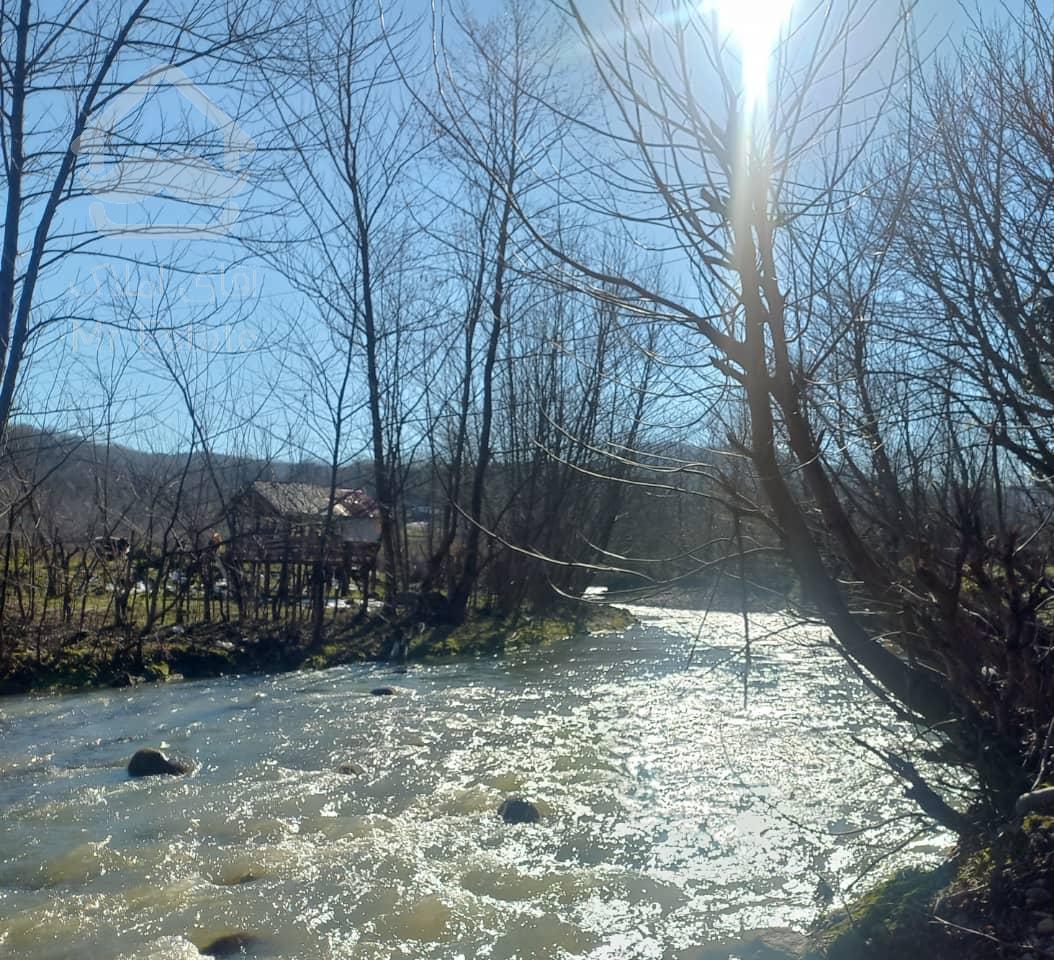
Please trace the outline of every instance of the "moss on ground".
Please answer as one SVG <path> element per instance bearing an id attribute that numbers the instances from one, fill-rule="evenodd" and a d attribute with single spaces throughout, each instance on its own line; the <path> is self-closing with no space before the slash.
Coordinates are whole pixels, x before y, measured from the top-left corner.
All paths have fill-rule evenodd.
<path id="1" fill-rule="evenodd" d="M 931 922 L 933 904 L 939 892 L 954 877 L 954 869 L 946 865 L 932 870 L 911 868 L 900 871 L 889 877 L 854 902 L 827 917 L 814 932 L 814 953 L 809 957 L 822 957 L 828 960 L 864 960 L 868 958 L 889 958 L 906 955 L 930 956 Z"/>
<path id="2" fill-rule="evenodd" d="M 831 913 L 814 928 L 809 960 L 897 960 L 916 956 L 934 960 L 986 960 L 990 957 L 1054 956 L 1054 940 L 1038 926 L 1054 906 L 1054 816 L 1028 815 L 1020 825 L 1009 824 L 997 836 L 960 846 L 954 859 L 935 869 L 906 869 L 890 877 L 843 910 Z M 1043 898 L 1041 909 L 1036 910 L 1036 889 Z"/>
<path id="3" fill-rule="evenodd" d="M 437 625 L 414 624 L 409 633 L 409 655 L 410 659 L 495 655 L 523 648 L 550 646 L 577 634 L 603 632 L 624 629 L 636 621 L 623 609 L 600 606 L 591 606 L 584 608 L 571 608 L 556 613 L 504 616 L 490 612 L 478 612 L 460 625 Z"/>
<path id="4" fill-rule="evenodd" d="M 320 669 L 343 664 L 387 659 L 391 651 L 405 645 L 410 659 L 501 654 L 507 650 L 553 644 L 577 633 L 626 628 L 634 619 L 623 611 L 597 605 L 534 616 L 503 617 L 489 612 L 476 612 L 462 625 L 420 622 L 416 618 L 375 616 L 337 618 L 327 622 L 322 644 L 312 646 L 308 622 L 280 625 L 269 623 L 201 623 L 190 626 L 165 626 L 140 639 L 127 630 L 49 638 L 38 658 L 34 644 L 18 643 L 0 666 L 0 695 L 41 690 L 70 690 L 242 673 L 273 673 L 299 669 Z"/>

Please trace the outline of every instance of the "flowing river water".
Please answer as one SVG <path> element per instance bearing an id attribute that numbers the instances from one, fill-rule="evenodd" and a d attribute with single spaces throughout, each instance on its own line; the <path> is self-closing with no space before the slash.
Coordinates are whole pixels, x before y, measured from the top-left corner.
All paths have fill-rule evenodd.
<path id="1" fill-rule="evenodd" d="M 695 958 L 705 944 L 750 927 L 806 927 L 817 915 L 816 889 L 822 878 L 841 897 L 869 863 L 884 857 L 883 865 L 935 857 L 945 841 L 932 835 L 907 842 L 920 827 L 900 786 L 851 741 L 855 733 L 877 745 L 915 733 L 898 724 L 829 648 L 817 626 L 789 626 L 780 615 L 753 615 L 754 654 L 743 704 L 740 616 L 710 613 L 690 666 L 700 613 L 635 607 L 639 626 L 503 657 L 412 666 L 405 676 L 377 666 L 0 700 L 0 956 L 34 960 L 174 960 L 199 957 L 197 948 L 233 930 L 253 933 L 250 955 L 294 959 L 478 958 Z M 135 748 L 158 745 L 197 765 L 189 777 L 130 780 L 124 768 Z M 539 824 L 506 826 L 494 811 L 511 794 L 536 800 L 545 814 Z M 370 697 L 372 686 L 397 686 L 397 696 Z M 357 777 L 336 772 L 347 761 L 363 768 Z"/>

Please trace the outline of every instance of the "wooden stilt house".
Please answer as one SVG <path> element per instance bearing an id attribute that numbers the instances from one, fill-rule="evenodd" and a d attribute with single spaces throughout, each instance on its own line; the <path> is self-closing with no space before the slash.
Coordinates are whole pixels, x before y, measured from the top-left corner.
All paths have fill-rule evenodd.
<path id="1" fill-rule="evenodd" d="M 275 608 L 304 596 L 316 568 L 321 565 L 327 586 L 335 582 L 339 593 L 346 594 L 351 584 L 359 586 L 365 599 L 375 570 L 381 530 L 379 505 L 361 489 L 336 489 L 330 514 L 330 489 L 326 486 L 292 482 L 255 481 L 233 498 L 230 505 L 228 559 L 242 570 L 243 582 Z"/>

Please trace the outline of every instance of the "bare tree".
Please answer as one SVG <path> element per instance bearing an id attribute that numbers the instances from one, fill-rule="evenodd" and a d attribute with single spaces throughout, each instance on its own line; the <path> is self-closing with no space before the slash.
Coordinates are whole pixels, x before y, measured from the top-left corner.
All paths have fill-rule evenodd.
<path id="1" fill-rule="evenodd" d="M 22 367 L 37 342 L 58 326 L 97 320 L 81 299 L 63 292 L 84 279 L 79 268 L 87 254 L 136 260 L 162 270 L 166 260 L 109 244 L 115 231 L 104 212 L 85 225 L 82 211 L 91 193 L 117 194 L 125 203 L 163 192 L 169 204 L 182 200 L 202 214 L 206 230 L 227 197 L 202 196 L 193 189 L 181 195 L 179 185 L 203 171 L 185 170 L 171 182 L 157 182 L 162 172 L 150 159 L 176 153 L 185 158 L 198 150 L 203 164 L 215 157 L 235 167 L 226 171 L 237 179 L 239 149 L 231 146 L 237 124 L 229 116 L 208 134 L 197 132 L 193 125 L 150 123 L 149 112 L 165 87 L 190 85 L 196 70 L 200 92 L 246 65 L 274 27 L 275 8 L 244 3 L 220 8 L 208 3 L 170 4 L 148 8 L 148 2 L 70 3 L 42 10 L 31 0 L 21 0 L 5 8 L 0 27 L 0 102 L 3 106 L 4 220 L 0 267 L 0 438 L 4 438 L 14 410 Z M 158 225 L 147 219 L 140 228 L 147 233 Z"/>
<path id="2" fill-rule="evenodd" d="M 265 259 L 277 266 L 312 306 L 315 316 L 346 348 L 347 382 L 355 397 L 362 395 L 375 495 L 379 504 L 386 603 L 392 607 L 398 589 L 400 540 L 396 528 L 399 467 L 391 430 L 400 420 L 400 383 L 412 376 L 401 348 L 416 321 L 400 291 L 399 271 L 410 268 L 412 224 L 405 214 L 412 182 L 407 173 L 420 151 L 406 106 L 399 101 L 399 75 L 394 62 L 404 33 L 396 24 L 384 24 L 370 4 L 358 3 L 345 7 L 314 6 L 282 81 L 271 88 L 280 123 L 276 141 L 295 161 L 282 172 L 285 192 L 298 214 L 286 221 L 288 230 L 279 237 L 253 237 L 246 240 Z M 339 439 L 354 440 L 354 431 L 346 430 Z M 328 442 L 333 455 L 345 455 Z"/>
<path id="3" fill-rule="evenodd" d="M 479 23 L 464 9 L 450 13 L 456 36 L 450 36 L 436 24 L 435 99 L 418 99 L 439 133 L 440 156 L 456 170 L 461 184 L 454 214 L 466 226 L 459 239 L 448 240 L 463 260 L 464 305 L 462 365 L 453 453 L 456 474 L 449 491 L 454 508 L 430 564 L 433 580 L 463 522 L 464 536 L 447 604 L 447 615 L 454 621 L 463 620 L 480 572 L 488 475 L 492 466 L 499 356 L 517 286 L 531 286 L 519 278 L 526 264 L 523 246 L 528 237 L 519 229 L 519 218 L 554 178 L 555 159 L 561 149 L 563 123 L 549 106 L 556 101 L 571 115 L 582 112 L 581 99 L 567 94 L 565 73 L 556 60 L 560 42 L 545 13 L 526 2 L 514 2 L 490 23 Z M 462 499 L 461 465 L 467 460 L 470 407 L 475 413 L 471 469 Z"/>
<path id="4" fill-rule="evenodd" d="M 969 449 L 947 403 L 923 414 L 924 421 L 941 425 L 925 443 L 943 445 L 940 459 L 916 456 L 923 441 L 910 392 L 899 390 L 903 420 L 893 423 L 877 411 L 876 395 L 891 382 L 876 369 L 880 349 L 868 328 L 866 268 L 850 271 L 859 289 L 840 283 L 847 256 L 859 265 L 863 248 L 847 239 L 846 220 L 862 207 L 853 190 L 885 111 L 894 107 L 892 80 L 901 70 L 894 17 L 888 35 L 858 55 L 858 27 L 871 6 L 849 0 L 832 13 L 803 9 L 776 51 L 768 113 L 744 96 L 736 51 L 715 15 L 677 1 L 647 5 L 612 4 L 615 28 L 600 29 L 590 14 L 573 2 L 568 11 L 595 65 L 609 107 L 603 180 L 577 179 L 565 190 L 579 209 L 584 195 L 597 228 L 622 231 L 664 250 L 676 282 L 647 283 L 570 247 L 518 203 L 537 243 L 581 277 L 605 286 L 627 311 L 645 310 L 682 330 L 689 352 L 701 340 L 709 355 L 692 373 L 701 403 L 728 397 L 746 414 L 744 435 L 728 428 L 729 453 L 750 459 L 770 523 L 798 575 L 805 605 L 829 623 L 840 650 L 903 714 L 944 733 L 981 779 L 979 818 L 1004 815 L 1028 781 L 1022 771 L 1036 731 L 1003 723 L 969 643 L 962 640 L 962 564 L 953 564 L 950 582 L 934 558 L 956 550 L 967 553 L 975 534 L 956 529 L 984 484 L 976 469 L 984 449 Z M 932 789 L 911 764 L 897 768 L 926 809 L 954 829 L 967 830 L 968 819 Z M 938 506 L 949 520 L 922 527 L 904 504 L 913 497 L 918 512 Z M 507 198 L 516 196 L 500 168 L 481 161 Z M 907 476 L 894 469 L 893 451 L 906 451 Z M 736 489 L 725 489 L 725 499 L 753 512 Z M 889 251 L 890 235 L 879 231 L 870 238 Z M 947 494 L 937 502 L 928 491 L 941 481 Z M 848 447 L 833 440 L 852 424 Z M 943 464 L 943 480 L 931 471 Z"/>

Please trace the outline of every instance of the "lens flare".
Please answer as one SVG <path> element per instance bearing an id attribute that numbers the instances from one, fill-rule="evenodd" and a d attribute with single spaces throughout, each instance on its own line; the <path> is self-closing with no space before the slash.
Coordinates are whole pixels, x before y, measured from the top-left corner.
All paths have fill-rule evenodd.
<path id="1" fill-rule="evenodd" d="M 782 28 L 790 14 L 794 0 L 704 0 L 703 9 L 716 13 L 720 25 L 728 34 L 733 44 L 739 49 L 742 68 L 743 92 L 748 114 L 766 103 L 768 90 L 769 62 Z"/>

